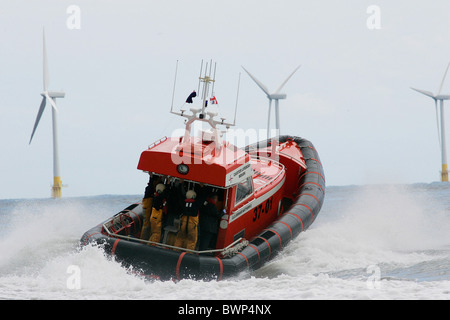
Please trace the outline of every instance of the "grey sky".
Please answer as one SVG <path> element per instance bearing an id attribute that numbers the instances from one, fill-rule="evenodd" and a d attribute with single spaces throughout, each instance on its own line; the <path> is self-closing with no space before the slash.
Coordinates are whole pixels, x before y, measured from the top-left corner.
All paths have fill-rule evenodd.
<path id="1" fill-rule="evenodd" d="M 411 86 L 436 92 L 450 58 L 450 3 L 446 0 L 420 1 L 331 1 L 179 1 L 86 1 L 44 0 L 34 1 L 0 0 L 0 38 L 2 42 L 0 53 L 0 198 L 49 197 L 52 177 L 51 111 L 47 106 L 31 145 L 28 143 L 41 98 L 42 84 L 42 28 L 45 26 L 51 90 L 65 90 L 66 98 L 57 101 L 59 109 L 59 143 L 62 181 L 69 186 L 63 189 L 63 196 L 142 193 L 148 177 L 136 169 L 140 153 L 152 142 L 182 126 L 184 120 L 169 114 L 176 59 L 179 63 L 175 106 L 179 106 L 196 86 L 201 59 L 217 61 L 216 94 L 222 113 L 230 119 L 233 115 L 238 75 L 242 71 L 237 122 L 238 129 L 266 128 L 268 102 L 264 94 L 241 69 L 242 64 L 273 91 L 297 65 L 303 65 L 284 87 L 288 99 L 280 102 L 281 133 L 301 136 L 311 140 L 319 151 L 325 170 L 327 185 L 430 182 L 439 180 L 440 156 L 433 100 L 411 90 Z M 367 8 L 372 5 L 380 7 L 381 29 L 369 30 Z M 71 4 L 80 7 L 80 29 L 69 29 L 66 24 L 71 15 L 65 12 Z M 443 93 L 450 93 L 450 80 L 444 84 Z M 446 122 L 450 123 L 450 111 L 446 105 Z"/>

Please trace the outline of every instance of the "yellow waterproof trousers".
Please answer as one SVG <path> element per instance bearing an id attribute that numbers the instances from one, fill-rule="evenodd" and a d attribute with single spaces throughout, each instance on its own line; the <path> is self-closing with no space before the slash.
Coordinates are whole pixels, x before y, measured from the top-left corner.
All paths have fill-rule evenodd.
<path id="1" fill-rule="evenodd" d="M 153 198 L 144 198 L 142 201 L 142 205 L 145 213 L 144 215 L 144 219 L 143 226 L 142 226 L 140 238 L 144 240 L 148 240 L 150 236 L 150 220 Z"/>
<path id="2" fill-rule="evenodd" d="M 181 226 L 176 238 L 174 246 L 178 247 L 187 248 L 185 249 L 195 250 L 196 245 L 198 236 L 198 223 L 199 219 L 198 216 L 193 217 L 191 216 L 181 216 Z"/>
<path id="3" fill-rule="evenodd" d="M 150 224 L 151 234 L 149 239 L 147 240 L 155 242 L 160 242 L 161 238 L 162 219 L 163 215 L 163 209 L 158 210 L 154 208 L 152 208 L 152 212 L 150 218 Z"/>

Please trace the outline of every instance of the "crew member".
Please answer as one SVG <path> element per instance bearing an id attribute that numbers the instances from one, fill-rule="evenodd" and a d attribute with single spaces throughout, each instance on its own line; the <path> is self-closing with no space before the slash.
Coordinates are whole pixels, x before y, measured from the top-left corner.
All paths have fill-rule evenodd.
<path id="1" fill-rule="evenodd" d="M 200 224 L 199 250 L 200 251 L 206 250 L 211 247 L 215 248 L 215 243 L 217 239 L 218 228 L 219 220 L 223 214 L 217 208 L 216 204 L 218 200 L 218 196 L 215 192 L 208 197 L 204 203 L 200 208 L 199 224 Z"/>
<path id="2" fill-rule="evenodd" d="M 171 181 L 166 190 L 167 196 L 166 214 L 165 218 L 163 222 L 163 229 L 166 227 L 174 227 L 178 226 L 178 222 L 183 212 L 185 204 L 184 201 L 186 193 L 184 187 L 184 180 L 175 179 Z M 165 240 L 165 244 L 174 245 L 176 238 L 177 232 L 169 231 Z"/>
<path id="3" fill-rule="evenodd" d="M 163 217 L 165 204 L 165 184 L 160 183 L 156 186 L 153 201 L 153 206 L 151 215 L 150 220 L 150 224 L 151 234 L 148 240 L 154 242 L 160 242 L 161 238 L 162 219 Z"/>
<path id="4" fill-rule="evenodd" d="M 198 230 L 199 216 L 198 218 L 199 211 L 198 204 L 196 201 L 196 192 L 193 190 L 188 190 L 186 193 L 185 205 L 181 219 L 181 226 L 176 238 L 174 246 L 194 250 L 196 246 L 198 237 Z"/>
<path id="5" fill-rule="evenodd" d="M 144 220 L 141 232 L 140 238 L 145 240 L 149 239 L 150 235 L 150 218 L 152 210 L 153 201 L 153 197 L 155 192 L 155 187 L 160 179 L 155 177 L 149 172 L 149 181 L 145 190 L 144 197 L 142 201 L 142 206 L 145 213 L 144 216 Z"/>

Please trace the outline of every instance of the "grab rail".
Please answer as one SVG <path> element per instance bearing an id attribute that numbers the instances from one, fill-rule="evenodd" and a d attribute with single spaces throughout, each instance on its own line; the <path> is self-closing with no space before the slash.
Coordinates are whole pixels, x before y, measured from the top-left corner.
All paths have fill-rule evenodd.
<path id="1" fill-rule="evenodd" d="M 285 168 L 285 166 L 279 162 L 266 157 L 264 157 L 257 155 L 251 155 L 251 159 L 260 160 L 264 160 L 272 163 L 278 166 L 280 170 L 279 171 L 274 178 L 264 184 L 253 191 L 254 194 L 268 185 L 272 184 L 273 182 L 277 180 L 277 179 L 283 172 Z"/>
<path id="2" fill-rule="evenodd" d="M 152 143 L 148 146 L 148 149 L 150 149 L 163 142 L 167 140 L 168 139 L 167 136 L 165 136 L 156 141 Z"/>
<path id="3" fill-rule="evenodd" d="M 125 236 L 113 233 L 105 226 L 107 222 L 102 225 L 104 230 L 106 231 L 109 236 L 137 242 L 155 245 L 159 247 L 164 247 L 179 250 L 193 253 L 198 254 L 208 253 L 223 252 L 230 249 L 243 239 L 244 238 L 240 238 L 235 241 L 226 247 L 221 249 L 217 249 L 198 251 L 170 245 L 152 241 L 139 239 L 134 237 L 129 236 Z"/>

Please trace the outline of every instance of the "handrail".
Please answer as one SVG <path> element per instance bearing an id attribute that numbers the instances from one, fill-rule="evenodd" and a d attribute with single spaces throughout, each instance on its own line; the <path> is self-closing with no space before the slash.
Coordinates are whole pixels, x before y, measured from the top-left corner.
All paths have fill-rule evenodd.
<path id="1" fill-rule="evenodd" d="M 263 185 L 254 190 L 253 193 L 255 193 L 257 192 L 268 185 L 272 184 L 282 173 L 284 170 L 285 166 L 279 162 L 266 157 L 264 157 L 257 155 L 251 155 L 252 160 L 253 159 L 260 160 L 258 159 L 269 161 L 279 166 L 280 170 L 278 173 L 274 178 L 269 181 L 268 181 Z"/>
<path id="2" fill-rule="evenodd" d="M 240 238 L 235 241 L 226 247 L 222 249 L 216 249 L 199 251 L 170 245 L 152 241 L 139 239 L 134 237 L 129 236 L 125 236 L 113 233 L 104 225 L 108 222 L 105 222 L 102 226 L 109 236 L 137 242 L 155 245 L 159 247 L 165 247 L 193 253 L 198 254 L 208 253 L 221 252 L 225 251 L 232 247 L 242 240 L 244 238 Z"/>
<path id="3" fill-rule="evenodd" d="M 150 149 L 163 142 L 167 140 L 168 139 L 167 136 L 165 136 L 163 137 L 158 140 L 157 140 L 149 145 L 148 148 L 149 149 Z"/>

